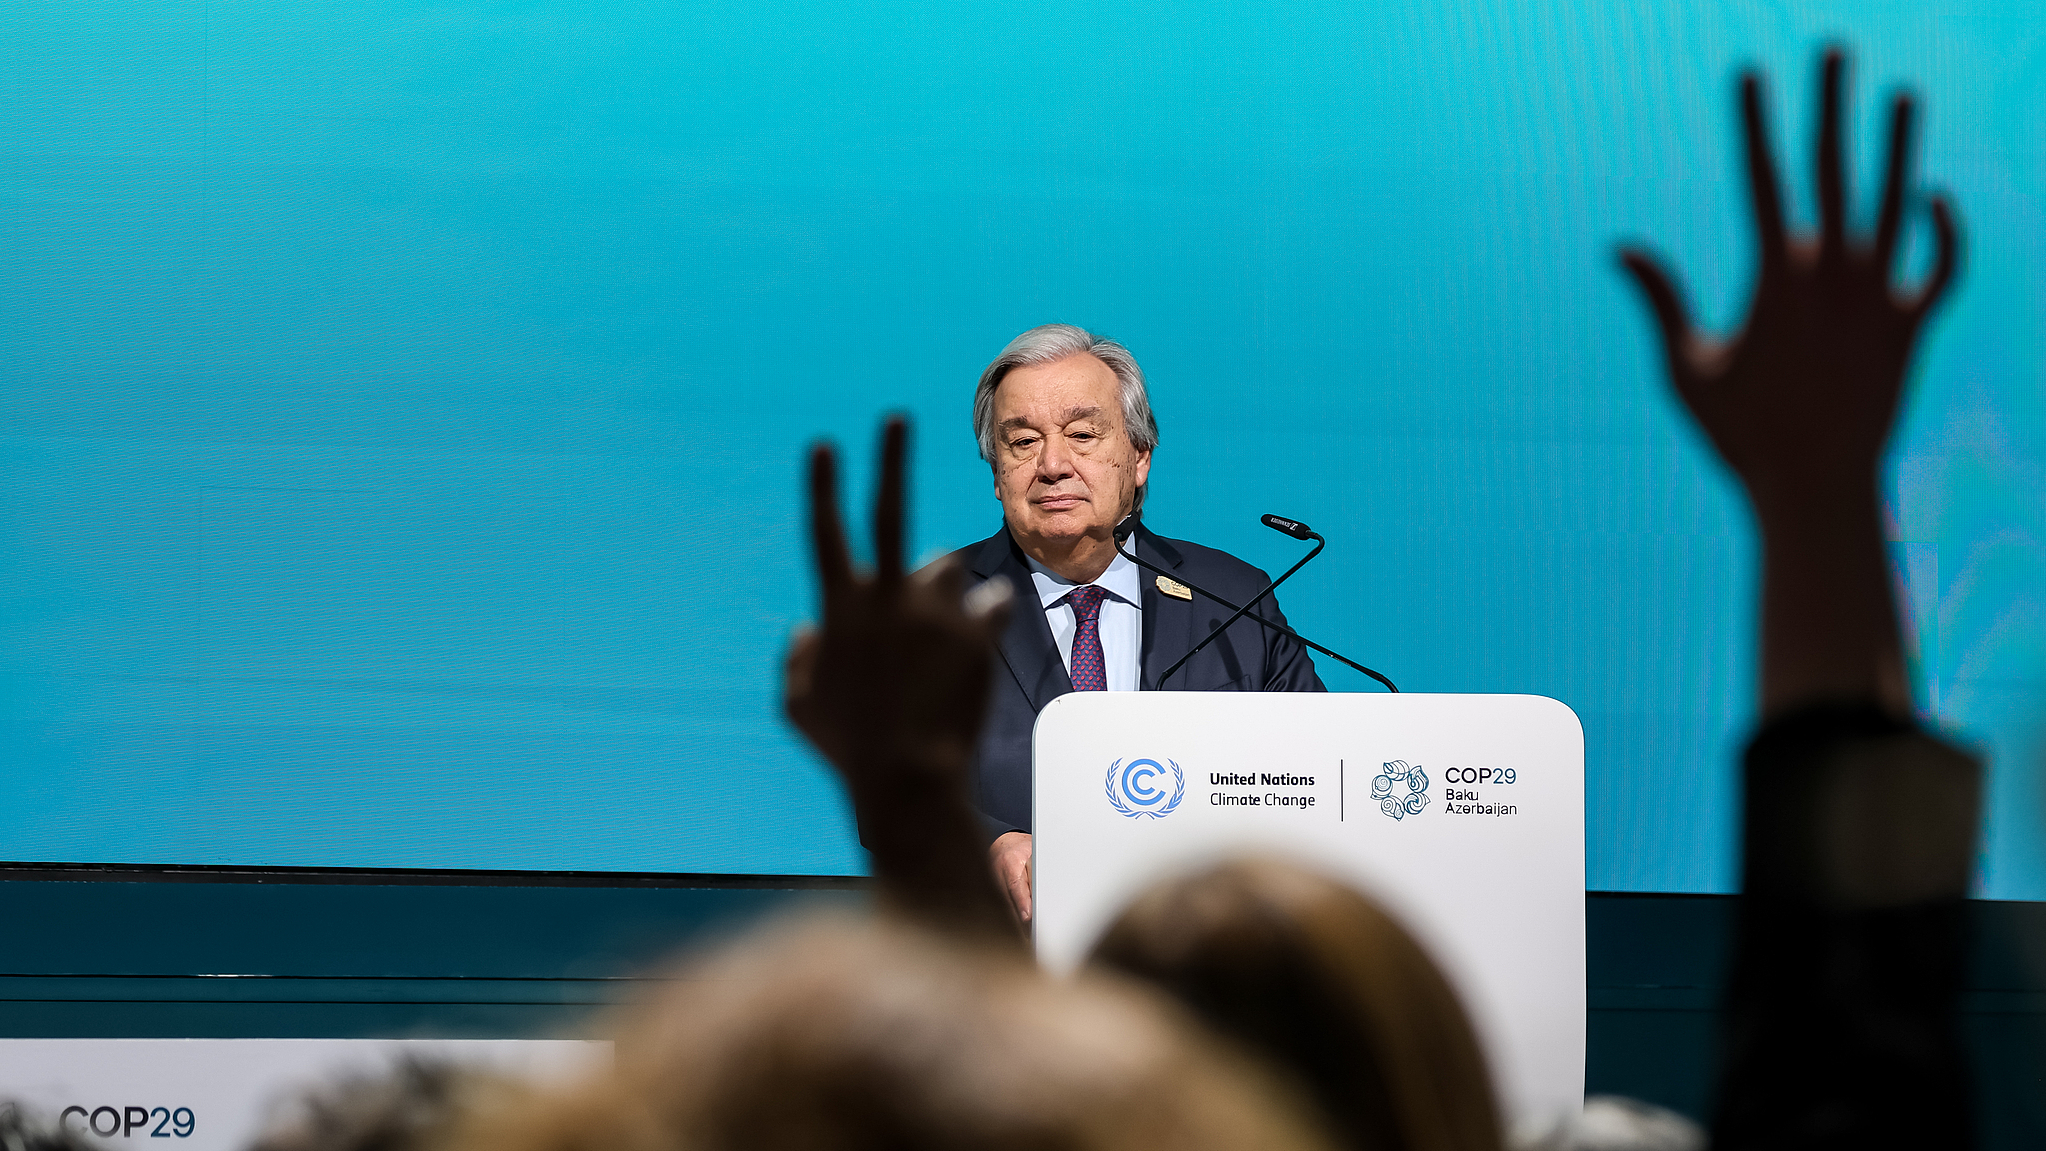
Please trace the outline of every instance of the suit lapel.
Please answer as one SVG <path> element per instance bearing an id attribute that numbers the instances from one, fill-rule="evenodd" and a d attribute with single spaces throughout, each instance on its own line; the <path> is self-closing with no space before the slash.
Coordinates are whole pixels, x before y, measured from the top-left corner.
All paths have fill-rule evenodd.
<path id="1" fill-rule="evenodd" d="M 1073 690 L 1070 677 L 1058 652 L 1027 565 L 1022 561 L 1005 528 L 977 548 L 971 570 L 983 580 L 1000 574 L 1009 580 L 1014 595 L 1012 612 L 999 649 L 1005 664 L 1034 710 L 1041 711 L 1051 700 Z"/>
<path id="2" fill-rule="evenodd" d="M 1144 569 L 1141 590 L 1142 634 L 1140 661 L 1140 690 L 1158 690 L 1158 676 L 1188 651 L 1195 641 L 1196 610 L 1192 602 L 1164 595 L 1158 590 L 1156 573 Z M 1183 556 L 1166 541 L 1140 526 L 1137 541 L 1140 557 L 1160 567 L 1176 571 L 1183 562 Z M 1187 669 L 1180 669 L 1169 682 L 1172 689 L 1183 689 Z"/>

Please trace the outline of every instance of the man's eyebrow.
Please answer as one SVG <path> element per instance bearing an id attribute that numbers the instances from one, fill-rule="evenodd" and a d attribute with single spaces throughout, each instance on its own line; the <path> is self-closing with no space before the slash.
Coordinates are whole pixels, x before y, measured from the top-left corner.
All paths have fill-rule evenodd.
<path id="1" fill-rule="evenodd" d="M 1086 406 L 1067 409 L 1059 418 L 1060 426 L 1091 418 L 1098 418 L 1104 415 L 1104 409 L 1099 406 Z M 996 426 L 996 430 L 1002 434 L 1019 429 L 1032 427 L 1030 421 L 1023 417 L 1013 417 L 1000 421 Z"/>

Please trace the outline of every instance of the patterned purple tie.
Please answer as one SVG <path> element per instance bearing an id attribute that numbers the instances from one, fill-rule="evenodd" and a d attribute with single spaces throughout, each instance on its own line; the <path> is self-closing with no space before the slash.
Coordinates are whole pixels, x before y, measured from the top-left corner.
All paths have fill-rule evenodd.
<path id="1" fill-rule="evenodd" d="M 1102 587 L 1087 585 L 1075 589 L 1065 597 L 1075 613 L 1077 624 L 1071 648 L 1070 677 L 1076 691 L 1107 691 L 1104 659 L 1098 629 L 1100 608 L 1106 593 Z"/>

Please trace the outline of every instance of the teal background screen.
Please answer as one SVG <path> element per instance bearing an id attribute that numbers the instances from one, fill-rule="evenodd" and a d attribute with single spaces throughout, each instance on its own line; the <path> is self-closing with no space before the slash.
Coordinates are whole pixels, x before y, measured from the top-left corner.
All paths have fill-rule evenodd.
<path id="1" fill-rule="evenodd" d="M 1855 47 L 1857 213 L 1870 217 L 1882 92 L 1908 79 L 1926 98 L 1920 172 L 1956 196 L 1969 243 L 1961 285 L 1929 331 L 1885 486 L 1921 711 L 1992 757 L 1982 894 L 2046 898 L 2040 719 L 2046 712 L 2046 443 L 2042 443 L 2046 30 L 2028 5 L 1089 3 L 217 3 L 14 4 L 0 22 L 0 858 L 38 861 L 832 873 L 864 868 L 840 790 L 778 717 L 778 661 L 814 600 L 798 523 L 801 451 L 820 435 L 848 448 L 860 508 L 880 412 L 915 415 L 914 552 L 923 559 L 990 534 L 999 513 L 967 424 L 975 375 L 1014 333 L 1050 319 L 1081 323 L 1127 342 L 1150 373 L 1162 431 L 1147 520 L 1277 571 L 1299 547 L 1255 522 L 1267 510 L 1309 521 L 1332 542 L 1283 597 L 1301 628 L 1418 691 L 1544 693 L 1572 705 L 1586 725 L 1589 886 L 1607 890 L 1728 891 L 1734 880 L 1732 759 L 1754 711 L 1754 538 L 1739 495 L 1662 387 L 1647 317 L 1614 267 L 1615 242 L 1645 237 L 1671 257 L 1705 318 L 1731 322 L 1751 272 L 1732 100 L 1737 67 L 1764 65 L 1791 203 L 1806 221 L 1815 50 L 1833 36 Z M 1375 688 L 1323 659 L 1332 688 Z"/>

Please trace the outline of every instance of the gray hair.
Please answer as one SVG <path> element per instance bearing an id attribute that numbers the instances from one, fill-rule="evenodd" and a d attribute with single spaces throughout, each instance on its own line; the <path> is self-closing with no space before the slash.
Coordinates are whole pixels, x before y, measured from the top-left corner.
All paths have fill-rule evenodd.
<path id="1" fill-rule="evenodd" d="M 1005 376 L 1015 368 L 1047 364 L 1079 354 L 1090 354 L 1110 368 L 1118 381 L 1123 427 L 1134 448 L 1140 453 L 1152 452 L 1160 438 L 1142 370 L 1126 346 L 1071 324 L 1053 323 L 1035 327 L 1014 338 L 980 375 L 973 406 L 973 424 L 982 458 L 994 467 L 998 445 L 994 411 L 994 395 Z M 1140 485 L 1135 493 L 1133 512 L 1141 509 L 1148 485 Z"/>

